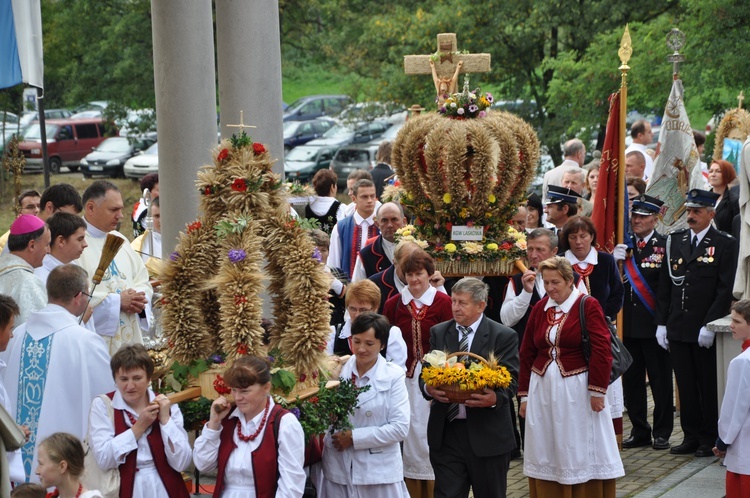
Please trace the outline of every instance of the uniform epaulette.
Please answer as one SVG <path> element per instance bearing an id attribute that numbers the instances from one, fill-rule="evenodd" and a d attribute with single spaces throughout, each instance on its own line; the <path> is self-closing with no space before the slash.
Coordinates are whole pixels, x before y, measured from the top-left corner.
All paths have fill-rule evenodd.
<path id="1" fill-rule="evenodd" d="M 717 233 L 721 235 L 730 239 L 734 239 L 734 237 L 729 233 L 723 231 L 717 230 Z"/>

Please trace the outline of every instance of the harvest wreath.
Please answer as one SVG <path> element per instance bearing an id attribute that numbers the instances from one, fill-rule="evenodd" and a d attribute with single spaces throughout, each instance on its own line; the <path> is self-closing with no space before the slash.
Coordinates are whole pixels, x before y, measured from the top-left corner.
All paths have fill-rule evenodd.
<path id="1" fill-rule="evenodd" d="M 472 393 L 481 393 L 485 388 L 494 389 L 508 387 L 512 380 L 512 376 L 506 367 L 499 364 L 493 354 L 487 360 L 476 354 L 469 352 L 459 352 L 448 354 L 439 350 L 434 350 L 424 356 L 424 361 L 429 365 L 422 368 L 422 378 L 426 385 L 437 388 L 445 392 L 445 396 L 453 403 L 462 403 L 471 397 Z M 458 361 L 458 357 L 466 357 L 465 362 Z M 469 358 L 474 358 L 477 362 Z"/>
<path id="2" fill-rule="evenodd" d="M 483 116 L 472 119 L 452 119 L 444 114 L 430 113 L 412 117 L 401 129 L 393 145 L 392 162 L 398 175 L 399 187 L 387 190 L 391 198 L 397 198 L 414 221 L 411 235 L 417 240 L 426 242 L 428 251 L 435 258 L 438 269 L 446 276 L 469 275 L 507 275 L 512 273 L 515 260 L 525 255 L 525 240 L 521 241 L 522 234 L 512 232 L 508 223 L 525 197 L 527 188 L 535 173 L 540 155 L 539 142 L 533 128 L 514 114 L 489 110 Z M 453 94 L 459 101 L 461 94 Z"/>

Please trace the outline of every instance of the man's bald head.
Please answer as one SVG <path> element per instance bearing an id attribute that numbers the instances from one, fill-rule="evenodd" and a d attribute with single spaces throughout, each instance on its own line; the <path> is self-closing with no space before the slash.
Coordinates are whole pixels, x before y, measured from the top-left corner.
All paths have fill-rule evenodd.
<path id="1" fill-rule="evenodd" d="M 384 239 L 390 242 L 394 242 L 396 231 L 406 225 L 406 221 L 403 210 L 400 204 L 393 202 L 387 202 L 380 206 L 376 213 L 375 220 L 375 225 L 379 228 Z"/>

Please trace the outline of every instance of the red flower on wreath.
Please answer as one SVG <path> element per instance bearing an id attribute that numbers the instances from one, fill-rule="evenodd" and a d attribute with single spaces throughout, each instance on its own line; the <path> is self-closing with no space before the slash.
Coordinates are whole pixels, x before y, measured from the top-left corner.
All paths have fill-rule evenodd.
<path id="1" fill-rule="evenodd" d="M 243 192 L 247 191 L 247 183 L 245 179 L 243 178 L 236 178 L 233 182 L 231 186 L 232 190 L 240 192 Z"/>
<path id="2" fill-rule="evenodd" d="M 243 295 L 238 294 L 234 296 L 234 303 L 237 307 L 238 305 L 247 303 L 247 297 Z"/>
<path id="3" fill-rule="evenodd" d="M 419 226 L 424 226 L 425 222 L 420 218 L 417 218 L 415 222 L 416 225 Z"/>
<path id="4" fill-rule="evenodd" d="M 262 143 L 253 143 L 253 150 L 256 155 L 259 155 L 265 152 L 266 152 L 266 150 Z"/>
<path id="5" fill-rule="evenodd" d="M 231 390 L 226 384 L 222 376 L 217 374 L 215 379 L 213 383 L 213 386 L 217 393 L 221 395 L 230 394 Z"/>
<path id="6" fill-rule="evenodd" d="M 203 193 L 205 196 L 209 196 L 212 195 L 212 187 L 208 186 L 204 188 Z"/>
<path id="7" fill-rule="evenodd" d="M 247 355 L 248 351 L 248 349 L 246 344 L 238 343 L 237 348 L 237 353 L 240 355 Z"/>
<path id="8" fill-rule="evenodd" d="M 187 230 L 188 233 L 192 233 L 192 232 L 201 228 L 201 226 L 202 226 L 200 221 L 196 221 L 188 225 Z"/>
<path id="9" fill-rule="evenodd" d="M 310 398 L 310 403 L 313 404 L 317 404 L 319 402 L 319 398 L 316 396 L 314 396 Z"/>
<path id="10" fill-rule="evenodd" d="M 503 242 L 499 247 L 499 249 L 504 250 L 509 250 L 513 247 L 512 244 L 506 241 L 507 242 Z"/>
<path id="11" fill-rule="evenodd" d="M 300 374 L 299 379 L 300 382 L 305 382 L 306 378 L 306 376 L 303 372 L 303 374 Z"/>
<path id="12" fill-rule="evenodd" d="M 219 161 L 223 161 L 228 157 L 229 153 L 228 149 L 224 149 L 218 154 L 217 158 Z"/>
<path id="13" fill-rule="evenodd" d="M 447 224 L 445 225 L 447 230 L 450 231 L 452 230 L 452 226 L 453 226 L 451 222 L 447 222 L 449 223 L 445 223 Z"/>

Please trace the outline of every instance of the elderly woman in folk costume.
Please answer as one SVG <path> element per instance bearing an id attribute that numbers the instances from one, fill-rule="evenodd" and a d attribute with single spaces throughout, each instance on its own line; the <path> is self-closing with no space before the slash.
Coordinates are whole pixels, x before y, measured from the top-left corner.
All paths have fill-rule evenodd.
<path id="1" fill-rule="evenodd" d="M 564 251 L 564 256 L 572 264 L 574 271 L 580 275 L 587 288 L 589 295 L 597 299 L 607 318 L 612 322 L 621 309 L 624 301 L 624 287 L 615 261 L 625 258 L 625 246 L 621 244 L 616 247 L 613 255 L 596 250 L 596 229 L 590 218 L 582 216 L 574 216 L 567 221 L 563 228 L 560 240 L 560 246 Z M 615 428 L 616 434 L 623 435 L 622 416 L 624 409 L 624 401 L 622 383 L 622 379 L 617 379 L 607 390 L 608 403 Z"/>
<path id="2" fill-rule="evenodd" d="M 430 278 L 435 272 L 435 262 L 422 248 L 417 248 L 398 262 L 406 278 L 407 286 L 398 294 L 392 297 L 386 302 L 383 312 L 391 324 L 401 329 L 407 347 L 406 380 L 411 412 L 411 421 L 409 433 L 404 443 L 404 473 L 405 481 L 411 497 L 432 497 L 434 488 L 434 474 L 430 464 L 426 433 L 430 407 L 420 391 L 418 379 L 421 372 L 421 359 L 428 352 L 431 326 L 453 319 L 451 299 L 430 284 Z"/>
<path id="3" fill-rule="evenodd" d="M 625 475 L 605 397 L 612 360 L 606 319 L 597 300 L 585 297 L 574 285 L 574 274 L 569 260 L 554 256 L 539 265 L 547 295 L 535 305 L 531 313 L 520 349 L 520 380 L 518 393 L 521 397 L 520 415 L 526 419 L 524 472 L 529 478 L 530 498 L 562 497 L 597 498 L 614 498 L 616 494 L 615 478 Z M 583 350 L 581 326 L 581 299 L 586 299 L 583 305 L 586 327 L 590 336 L 591 356 L 587 363 Z"/>

